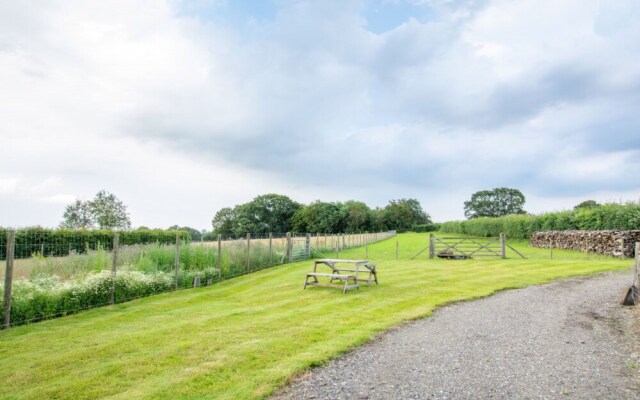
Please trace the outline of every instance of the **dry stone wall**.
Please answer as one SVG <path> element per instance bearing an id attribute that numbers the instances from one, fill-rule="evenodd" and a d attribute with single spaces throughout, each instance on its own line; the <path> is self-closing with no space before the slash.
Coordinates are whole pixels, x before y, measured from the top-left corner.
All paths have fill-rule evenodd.
<path id="1" fill-rule="evenodd" d="M 567 249 L 620 257 L 634 257 L 635 242 L 640 242 L 640 230 L 622 231 L 613 230 L 591 231 L 571 230 L 573 231 L 556 231 L 536 232 L 532 234 L 529 246 L 543 248 L 549 248 L 552 244 L 554 248 Z"/>

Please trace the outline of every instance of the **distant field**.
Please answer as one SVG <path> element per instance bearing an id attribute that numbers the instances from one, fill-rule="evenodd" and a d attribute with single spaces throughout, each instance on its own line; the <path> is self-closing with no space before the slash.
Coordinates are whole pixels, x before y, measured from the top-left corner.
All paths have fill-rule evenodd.
<path id="1" fill-rule="evenodd" d="M 352 291 L 343 296 L 338 289 L 312 287 L 302 291 L 305 273 L 310 269 L 311 261 L 287 264 L 229 280 L 209 287 L 168 293 L 0 332 L 0 397 L 16 399 L 51 398 L 167 398 L 257 399 L 266 397 L 295 374 L 311 366 L 318 365 L 366 341 L 379 332 L 404 321 L 430 315 L 436 307 L 451 302 L 486 296 L 498 290 L 543 283 L 559 278 L 628 268 L 632 261 L 554 250 L 554 259 L 550 261 L 548 250 L 529 248 L 525 242 L 508 242 L 528 257 L 525 261 L 506 251 L 510 258 L 456 261 L 428 260 L 426 253 L 415 260 L 408 259 L 427 245 L 428 234 L 404 234 L 398 236 L 399 259 L 395 260 L 396 238 L 369 246 L 369 260 L 378 264 L 380 285 Z M 343 258 L 364 258 L 364 247 L 340 252 Z"/>

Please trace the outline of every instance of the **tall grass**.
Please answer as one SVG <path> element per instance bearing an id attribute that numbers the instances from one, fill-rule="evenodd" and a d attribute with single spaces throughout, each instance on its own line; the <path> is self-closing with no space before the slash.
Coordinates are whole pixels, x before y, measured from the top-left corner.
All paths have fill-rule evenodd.
<path id="1" fill-rule="evenodd" d="M 217 268 L 218 252 L 217 247 L 184 243 L 179 248 L 179 267 L 176 283 L 176 245 L 158 244 L 124 246 L 119 249 L 116 275 L 112 274 L 113 253 L 100 246 L 95 250 L 87 250 L 82 254 L 75 254 L 65 257 L 45 257 L 36 252 L 29 260 L 19 260 L 22 279 L 16 279 L 13 286 L 11 316 L 12 326 L 75 313 L 81 310 L 110 304 L 111 288 L 115 288 L 115 301 L 120 302 L 176 289 L 192 287 L 198 277 L 202 286 L 279 264 L 281 260 L 280 253 L 273 250 L 271 260 L 268 246 L 262 243 L 252 243 L 248 255 L 246 241 L 227 242 L 222 248 L 220 273 Z M 3 296 L 3 285 L 0 292 Z"/>

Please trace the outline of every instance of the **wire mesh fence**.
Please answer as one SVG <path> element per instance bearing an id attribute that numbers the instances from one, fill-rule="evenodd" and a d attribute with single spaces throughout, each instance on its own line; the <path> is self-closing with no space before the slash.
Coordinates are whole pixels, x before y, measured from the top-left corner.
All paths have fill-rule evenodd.
<path id="1" fill-rule="evenodd" d="M 291 233 L 255 235 L 249 234 L 241 238 L 222 237 L 210 242 L 192 242 L 181 232 L 144 237 L 126 232 L 113 232 L 91 235 L 84 231 L 65 231 L 63 235 L 53 235 L 48 230 L 4 230 L 0 235 L 0 260 L 5 260 L 5 268 L 0 268 L 0 277 L 3 302 L 2 317 L 4 328 L 75 313 L 91 308 L 129 301 L 138 298 L 174 290 L 212 285 L 218 282 L 281 264 L 330 255 L 338 256 L 341 250 L 382 240 L 395 235 L 395 231 L 351 234 L 307 234 Z"/>

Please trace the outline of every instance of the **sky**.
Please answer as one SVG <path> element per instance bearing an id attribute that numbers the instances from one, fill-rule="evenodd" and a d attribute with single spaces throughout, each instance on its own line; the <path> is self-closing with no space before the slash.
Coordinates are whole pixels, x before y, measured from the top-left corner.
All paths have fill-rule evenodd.
<path id="1" fill-rule="evenodd" d="M 77 199 L 89 200 L 100 190 L 111 192 L 126 204 L 133 226 L 166 228 L 174 224 L 210 230 L 212 216 L 220 209 L 249 201 L 260 194 L 282 193 L 299 202 L 360 200 L 372 207 L 385 206 L 391 199 L 416 198 L 436 222 L 464 218 L 463 203 L 476 191 L 501 187 L 517 188 L 526 195 L 525 209 L 531 213 L 568 209 L 588 198 L 603 202 L 640 200 L 640 23 L 640 1 L 561 0 L 550 2 L 531 0 L 109 0 L 0 1 L 0 226 L 58 226 L 66 205 Z"/>

